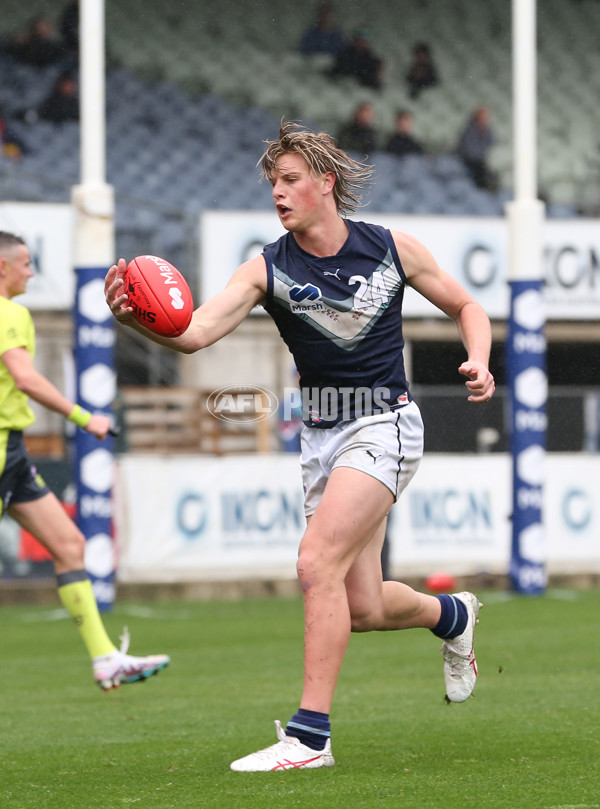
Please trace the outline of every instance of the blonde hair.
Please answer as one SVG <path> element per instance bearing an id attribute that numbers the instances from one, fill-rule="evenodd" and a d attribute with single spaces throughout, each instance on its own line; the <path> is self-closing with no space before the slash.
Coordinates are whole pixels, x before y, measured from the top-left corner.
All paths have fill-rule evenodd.
<path id="1" fill-rule="evenodd" d="M 340 215 L 352 214 L 360 205 L 361 193 L 373 177 L 373 169 L 369 164 L 354 160 L 338 147 L 333 137 L 325 133 L 315 133 L 303 128 L 296 122 L 282 122 L 278 140 L 264 141 L 267 145 L 264 153 L 258 163 L 262 167 L 261 180 L 270 180 L 276 168 L 277 161 L 284 153 L 295 153 L 302 156 L 315 176 L 319 176 L 332 171 L 336 177 L 333 192 L 337 210 Z"/>

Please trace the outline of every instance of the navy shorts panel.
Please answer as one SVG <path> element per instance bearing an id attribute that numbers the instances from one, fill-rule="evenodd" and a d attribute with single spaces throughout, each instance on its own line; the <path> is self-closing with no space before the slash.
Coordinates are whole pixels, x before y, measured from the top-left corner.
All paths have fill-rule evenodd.
<path id="1" fill-rule="evenodd" d="M 12 505 L 36 500 L 46 495 L 50 491 L 43 479 L 29 459 L 21 431 L 0 431 L 0 516 Z"/>

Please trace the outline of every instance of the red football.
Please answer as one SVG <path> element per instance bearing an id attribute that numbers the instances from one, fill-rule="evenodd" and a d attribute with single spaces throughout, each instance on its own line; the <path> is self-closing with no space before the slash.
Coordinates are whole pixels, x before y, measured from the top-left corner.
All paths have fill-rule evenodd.
<path id="1" fill-rule="evenodd" d="M 439 572 L 429 575 L 425 581 L 425 585 L 428 590 L 435 593 L 452 593 L 456 588 L 456 581 L 453 575 L 443 572 Z"/>
<path id="2" fill-rule="evenodd" d="M 149 330 L 161 336 L 174 337 L 183 333 L 189 325 L 194 309 L 192 294 L 186 281 L 179 271 L 167 261 L 157 256 L 143 255 L 135 258 L 128 264 L 125 279 L 125 287 L 134 316 L 139 323 Z"/>

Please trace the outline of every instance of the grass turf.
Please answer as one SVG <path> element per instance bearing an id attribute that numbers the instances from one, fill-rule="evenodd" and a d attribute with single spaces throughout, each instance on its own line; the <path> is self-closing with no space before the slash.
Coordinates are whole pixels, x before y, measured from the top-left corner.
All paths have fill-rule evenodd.
<path id="1" fill-rule="evenodd" d="M 479 594 L 485 604 L 475 639 L 480 675 L 474 698 L 462 705 L 445 705 L 439 641 L 425 630 L 352 636 L 332 710 L 334 769 L 256 774 L 230 773 L 229 761 L 275 741 L 272 719 L 286 721 L 296 708 L 301 684 L 302 604 L 296 600 L 118 605 L 104 620 L 115 639 L 126 622 L 132 633 L 132 653 L 169 652 L 172 666 L 147 682 L 104 694 L 92 683 L 89 665 L 76 632 L 54 607 L 3 607 L 0 709 L 0 809 L 119 809 L 137 805 L 146 809 L 305 807 L 316 809 L 448 809 L 459 807 L 503 809 L 583 809 L 600 806 L 600 709 L 597 689 L 600 658 L 600 591 L 560 591 L 533 600 L 495 593 Z"/>

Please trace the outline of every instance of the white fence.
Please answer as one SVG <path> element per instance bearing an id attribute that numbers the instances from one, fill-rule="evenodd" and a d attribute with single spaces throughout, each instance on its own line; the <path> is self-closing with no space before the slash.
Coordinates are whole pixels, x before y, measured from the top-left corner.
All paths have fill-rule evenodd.
<path id="1" fill-rule="evenodd" d="M 119 580 L 126 582 L 294 578 L 297 548 L 305 526 L 298 459 L 295 455 L 276 454 L 217 458 L 126 455 L 118 460 L 116 515 Z M 512 473 L 508 455 L 428 455 L 402 498 L 393 509 L 389 535 L 391 572 L 395 575 L 424 575 L 440 569 L 456 574 L 507 573 L 511 541 Z M 543 498 L 546 531 L 543 545 L 528 549 L 529 555 L 547 559 L 549 573 L 600 572 L 600 502 L 598 496 L 600 456 L 550 453 L 546 459 L 546 479 Z"/>

